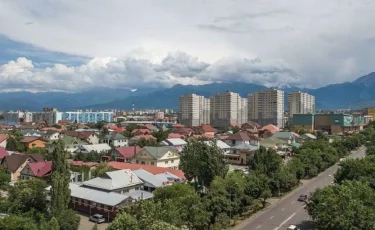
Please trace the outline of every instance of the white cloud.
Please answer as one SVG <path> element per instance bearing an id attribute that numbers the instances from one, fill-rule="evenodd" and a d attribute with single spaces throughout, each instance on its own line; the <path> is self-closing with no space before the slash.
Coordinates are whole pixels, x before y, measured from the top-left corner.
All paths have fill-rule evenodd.
<path id="1" fill-rule="evenodd" d="M 81 1 L 71 0 L 18 0 L 16 1 L 2 1 L 0 9 L 0 32 L 10 38 L 50 50 L 90 57 L 113 57 L 108 59 L 97 58 L 82 66 L 72 67 L 55 66 L 50 69 L 40 70 L 34 68 L 24 69 L 17 78 L 24 78 L 32 74 L 36 79 L 57 76 L 61 77 L 60 81 L 75 87 L 73 81 L 89 86 L 105 80 L 110 85 L 128 83 L 118 81 L 126 79 L 132 85 L 137 85 L 137 78 L 147 83 L 168 85 L 172 82 L 195 83 L 208 80 L 225 80 L 234 72 L 239 73 L 238 79 L 262 83 L 264 78 L 269 82 L 295 81 L 293 68 L 300 75 L 300 84 L 311 87 L 321 86 L 330 83 L 352 80 L 373 70 L 373 62 L 375 55 L 375 33 L 373 29 L 375 2 L 371 0 L 236 0 L 192 0 L 186 1 L 166 0 L 162 1 L 144 0 L 133 1 L 123 0 L 108 0 L 104 2 L 100 0 Z M 178 59 L 168 56 L 173 60 L 163 59 L 170 52 L 175 53 L 179 50 L 189 53 L 193 56 L 178 55 Z M 237 57 L 263 58 L 261 63 L 250 63 Z M 238 58 L 228 60 L 228 56 Z M 13 84 L 22 84 L 13 80 Z"/>
<path id="2" fill-rule="evenodd" d="M 8 91 L 13 88 L 16 89 L 22 88 L 33 91 L 51 91 L 62 90 L 71 92 L 98 87 L 123 88 L 156 87 L 170 87 L 176 84 L 191 84 L 195 85 L 221 81 L 222 82 L 231 82 L 236 81 L 260 84 L 270 86 L 288 83 L 289 82 L 298 83 L 299 79 L 286 63 L 280 61 L 268 62 L 263 62 L 258 58 L 249 60 L 243 59 L 225 58 L 211 64 L 202 61 L 183 52 L 170 53 L 157 65 L 145 59 L 123 58 L 94 58 L 84 65 L 76 66 L 68 66 L 61 64 L 56 64 L 52 67 L 48 67 L 43 69 L 35 68 L 31 61 L 24 58 L 18 58 L 17 61 L 11 61 L 7 64 L 0 66 L 0 79 L 2 83 L 0 87 L 0 91 Z"/>

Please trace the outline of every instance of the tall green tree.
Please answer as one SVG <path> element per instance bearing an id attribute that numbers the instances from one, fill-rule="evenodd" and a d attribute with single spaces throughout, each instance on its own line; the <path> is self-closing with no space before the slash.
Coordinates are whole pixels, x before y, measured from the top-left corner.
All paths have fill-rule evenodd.
<path id="1" fill-rule="evenodd" d="M 228 173 L 228 169 L 224 155 L 221 149 L 215 144 L 208 145 L 205 143 L 194 139 L 190 139 L 180 154 L 180 169 L 184 171 L 186 178 L 190 181 L 193 179 L 201 185 L 204 186 L 209 186 L 213 180 L 216 176 L 223 177 Z"/>
<path id="2" fill-rule="evenodd" d="M 249 168 L 257 173 L 264 174 L 265 174 L 270 177 L 271 177 L 277 172 L 280 170 L 282 163 L 282 159 L 280 155 L 275 152 L 277 151 L 271 150 L 265 150 L 267 149 L 261 146 L 255 153 L 253 158 L 250 158 L 249 163 Z"/>
<path id="3" fill-rule="evenodd" d="M 324 187 L 326 188 L 316 190 L 311 196 L 307 205 L 308 212 L 314 221 L 315 227 L 322 230 L 335 230 L 368 229 L 375 229 L 375 194 L 373 189 L 372 189 L 365 183 L 357 181 L 346 181 L 341 185 Z"/>
<path id="4" fill-rule="evenodd" d="M 156 221 L 147 229 L 152 230 L 179 230 L 182 228 L 179 228 L 168 223 L 163 221 Z"/>
<path id="5" fill-rule="evenodd" d="M 166 130 L 168 131 L 159 130 L 158 131 L 154 131 L 150 134 L 153 136 L 156 138 L 157 138 L 157 142 L 160 142 L 168 138 L 168 136 L 170 132 L 171 131 Z"/>
<path id="6" fill-rule="evenodd" d="M 10 180 L 11 179 L 9 174 L 7 174 L 3 167 L 0 167 L 0 190 L 2 189 L 6 189 L 8 187 Z"/>
<path id="7" fill-rule="evenodd" d="M 24 217 L 15 215 L 11 215 L 3 218 L 0 218 L 0 229 L 3 230 L 38 230 L 38 228 L 33 219 L 27 218 L 29 217 Z"/>
<path id="8" fill-rule="evenodd" d="M 69 164 L 67 160 L 67 154 L 64 148 L 64 143 L 61 139 L 57 141 L 56 145 L 52 154 L 52 159 L 53 163 L 52 172 L 51 203 L 51 209 L 53 216 L 57 217 L 60 214 L 65 210 L 68 209 L 70 198 L 70 191 L 69 187 L 70 175 Z"/>

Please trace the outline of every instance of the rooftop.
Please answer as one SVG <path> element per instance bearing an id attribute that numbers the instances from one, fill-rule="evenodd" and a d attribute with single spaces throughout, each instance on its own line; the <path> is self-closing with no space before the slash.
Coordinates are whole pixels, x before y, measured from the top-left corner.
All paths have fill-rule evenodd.
<path id="1" fill-rule="evenodd" d="M 141 147 L 137 146 L 129 146 L 125 147 L 122 147 L 116 148 L 116 151 L 120 153 L 123 156 L 121 157 L 127 158 L 131 158 L 142 149 Z"/>
<path id="2" fill-rule="evenodd" d="M 51 172 L 52 170 L 52 161 L 45 161 L 41 162 L 32 162 L 28 163 L 29 168 L 31 169 L 35 177 L 42 177 Z"/>
<path id="3" fill-rule="evenodd" d="M 166 153 L 171 152 L 177 153 L 177 149 L 175 147 L 169 146 L 163 146 L 157 147 L 147 146 L 142 149 L 146 151 L 156 159 L 159 159 L 163 157 Z"/>
<path id="4" fill-rule="evenodd" d="M 186 145 L 187 143 L 186 141 L 180 138 L 169 138 L 161 142 L 164 144 L 168 146 Z"/>

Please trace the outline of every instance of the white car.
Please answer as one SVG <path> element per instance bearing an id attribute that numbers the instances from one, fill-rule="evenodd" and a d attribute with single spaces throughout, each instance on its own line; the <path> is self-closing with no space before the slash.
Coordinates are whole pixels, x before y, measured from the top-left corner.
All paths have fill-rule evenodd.
<path id="1" fill-rule="evenodd" d="M 341 157 L 340 162 L 346 161 L 346 158 L 342 158 Z"/>
<path id="2" fill-rule="evenodd" d="M 91 216 L 90 215 L 90 220 L 96 223 L 100 223 L 98 224 L 105 222 L 105 217 L 104 219 L 103 215 L 99 214 L 95 214 Z"/>

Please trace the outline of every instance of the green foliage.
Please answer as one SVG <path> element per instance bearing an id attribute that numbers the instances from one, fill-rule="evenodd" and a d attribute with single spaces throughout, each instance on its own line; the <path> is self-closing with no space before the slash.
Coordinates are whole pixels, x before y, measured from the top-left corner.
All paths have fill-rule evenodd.
<path id="1" fill-rule="evenodd" d="M 107 172 L 112 171 L 116 170 L 115 169 L 107 164 L 108 163 L 102 162 L 104 163 L 100 163 L 93 171 L 92 169 L 92 176 L 94 177 L 98 177 L 103 175 Z"/>
<path id="2" fill-rule="evenodd" d="M 9 183 L 11 179 L 9 174 L 7 174 L 3 167 L 0 167 L 0 190 L 8 188 Z"/>
<path id="3" fill-rule="evenodd" d="M 47 222 L 46 222 L 43 220 L 41 221 L 39 229 L 42 230 L 60 230 L 60 227 L 58 222 L 56 218 L 54 217 L 53 217 Z"/>
<path id="4" fill-rule="evenodd" d="M 375 155 L 375 146 L 371 146 L 367 147 L 366 151 L 366 155 Z"/>
<path id="5" fill-rule="evenodd" d="M 56 218 L 58 221 L 60 228 L 60 230 L 78 230 L 80 222 L 80 216 L 70 209 L 66 209 L 64 210 L 56 216 Z"/>
<path id="6" fill-rule="evenodd" d="M 169 136 L 170 131 L 157 130 L 159 131 L 154 131 L 150 134 L 153 136 L 158 139 L 157 140 L 158 143 L 168 138 L 168 134 Z"/>
<path id="7" fill-rule="evenodd" d="M 13 215 L 8 216 L 3 218 L 0 218 L 0 230 L 38 230 L 38 228 L 33 219 L 32 219 L 25 217 Z"/>
<path id="8" fill-rule="evenodd" d="M 324 187 L 326 188 L 316 190 L 311 196 L 307 205 L 308 211 L 314 222 L 317 229 L 327 230 L 360 229 L 375 229 L 375 193 L 366 183 L 355 181 L 347 181 L 341 185 Z"/>
<path id="9" fill-rule="evenodd" d="M 284 127 L 284 131 L 294 132 L 292 131 L 294 131 L 294 127 L 293 124 L 288 121 L 288 122 L 285 123 Z"/>
<path id="10" fill-rule="evenodd" d="M 282 159 L 280 155 L 275 152 L 277 151 L 271 149 L 267 150 L 263 147 L 262 146 L 255 152 L 254 157 L 249 160 L 249 169 L 254 171 L 259 174 L 265 174 L 270 177 L 271 177 L 277 172 L 280 170 L 282 163 Z"/>
<path id="11" fill-rule="evenodd" d="M 208 145 L 203 142 L 198 141 L 192 138 L 184 148 L 180 154 L 180 169 L 184 171 L 186 178 L 190 181 L 193 179 L 201 185 L 204 186 L 209 186 L 213 180 L 216 176 L 223 177 L 227 174 L 228 168 L 221 149 L 215 145 Z"/>
<path id="12" fill-rule="evenodd" d="M 99 153 L 95 151 L 91 151 L 87 153 L 81 152 L 75 154 L 74 159 L 76 161 L 93 162 L 100 162 L 102 158 L 106 153 Z"/>
<path id="13" fill-rule="evenodd" d="M 28 212 L 34 210 L 41 213 L 47 213 L 47 209 L 48 209 L 46 197 L 47 194 L 45 189 L 47 186 L 46 182 L 42 180 L 33 178 L 28 180 L 22 180 L 15 184 L 14 186 L 10 187 L 9 194 L 9 198 L 8 198 L 11 203 L 10 212 L 12 213 L 19 214 Z"/>
<path id="14" fill-rule="evenodd" d="M 122 213 L 118 214 L 111 224 L 108 226 L 107 230 L 116 230 L 120 229 L 135 230 L 140 230 L 136 219 L 132 216 L 126 213 Z"/>
<path id="15" fill-rule="evenodd" d="M 93 230 L 99 230 L 97 223 L 96 222 L 92 229 Z"/>
<path id="16" fill-rule="evenodd" d="M 178 228 L 166 222 L 162 221 L 156 221 L 147 229 L 152 230 L 178 230 L 182 228 Z"/>
<path id="17" fill-rule="evenodd" d="M 157 188 L 153 193 L 155 202 L 156 201 L 162 201 L 167 199 L 171 199 L 174 200 L 182 198 L 186 196 L 194 195 L 195 194 L 195 190 L 188 184 L 172 184 L 174 185 Z"/>
<path id="18" fill-rule="evenodd" d="M 68 210 L 68 206 L 70 199 L 70 191 L 69 187 L 70 175 L 70 169 L 69 164 L 67 160 L 67 155 L 64 149 L 64 143 L 61 139 L 58 140 L 54 150 L 52 154 L 53 163 L 52 172 L 51 203 L 51 207 L 52 215 L 56 217 L 56 218 L 63 213 L 67 208 Z M 63 224 L 59 221 L 61 229 Z"/>
<path id="19" fill-rule="evenodd" d="M 51 126 L 57 129 L 61 129 L 62 127 L 60 125 L 56 124 L 53 124 L 55 125 Z"/>
<path id="20" fill-rule="evenodd" d="M 155 147 L 159 146 L 159 144 L 156 140 L 152 139 L 148 139 L 142 138 L 135 144 L 132 145 L 140 146 L 142 148 L 146 146 L 155 146 Z"/>

